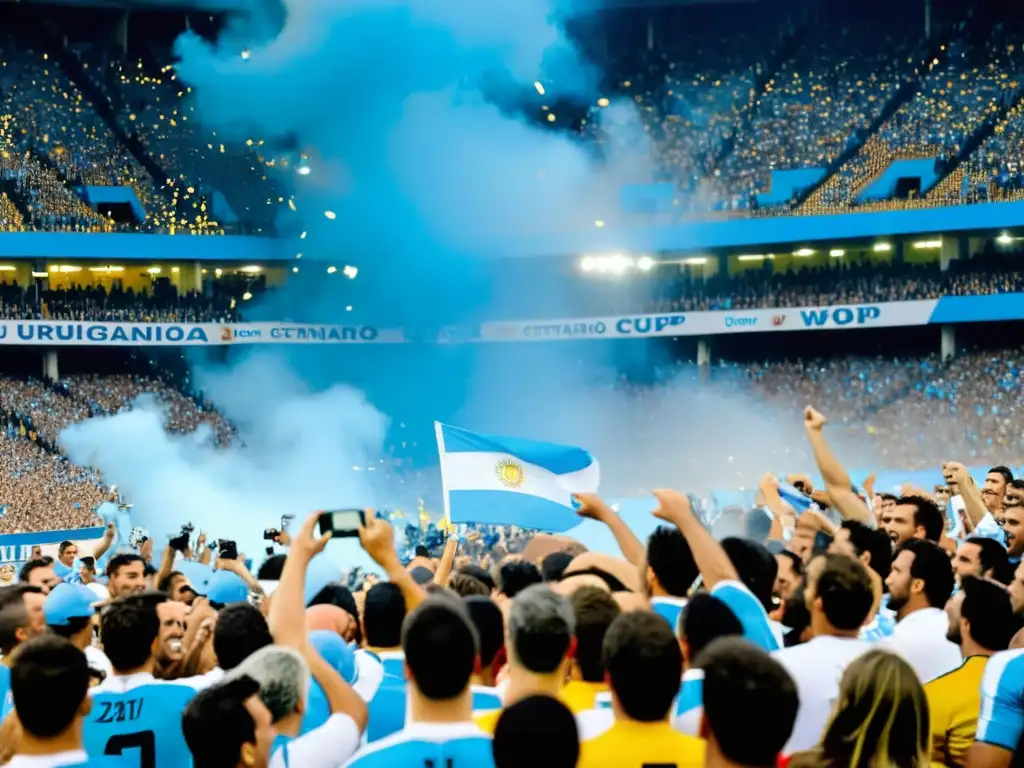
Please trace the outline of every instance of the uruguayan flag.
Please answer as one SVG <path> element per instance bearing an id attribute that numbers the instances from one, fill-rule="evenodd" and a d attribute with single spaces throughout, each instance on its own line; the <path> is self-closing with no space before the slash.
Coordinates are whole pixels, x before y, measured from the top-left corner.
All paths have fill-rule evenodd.
<path id="1" fill-rule="evenodd" d="M 556 532 L 566 531 L 580 523 L 572 502 L 572 493 L 596 492 L 599 480 L 599 467 L 595 459 L 582 448 L 508 437 L 479 434 L 435 422 L 440 459 L 445 512 L 450 522 L 518 526 Z"/>

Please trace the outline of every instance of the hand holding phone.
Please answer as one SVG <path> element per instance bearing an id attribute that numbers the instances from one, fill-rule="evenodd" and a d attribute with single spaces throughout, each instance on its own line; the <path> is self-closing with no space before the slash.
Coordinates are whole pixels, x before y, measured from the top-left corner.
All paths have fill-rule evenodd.
<path id="1" fill-rule="evenodd" d="M 333 538 L 344 537 L 349 538 L 358 537 L 360 528 L 365 526 L 366 516 L 366 511 L 362 509 L 341 509 L 321 512 L 318 519 L 318 525 L 321 536 L 331 533 Z"/>

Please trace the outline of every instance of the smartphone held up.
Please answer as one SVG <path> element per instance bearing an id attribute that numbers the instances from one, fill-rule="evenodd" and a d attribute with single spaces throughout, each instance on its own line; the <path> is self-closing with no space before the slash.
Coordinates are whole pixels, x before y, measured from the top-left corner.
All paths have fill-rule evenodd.
<path id="1" fill-rule="evenodd" d="M 334 538 L 358 537 L 361 526 L 365 526 L 366 518 L 366 511 L 362 509 L 341 509 L 324 511 L 320 513 L 318 520 L 319 531 L 321 536 L 331 533 Z"/>

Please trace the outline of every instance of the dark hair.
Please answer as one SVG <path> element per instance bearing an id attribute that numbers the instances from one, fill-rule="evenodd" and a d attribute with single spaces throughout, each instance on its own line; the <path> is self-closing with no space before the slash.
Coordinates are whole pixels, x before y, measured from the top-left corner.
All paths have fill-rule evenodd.
<path id="1" fill-rule="evenodd" d="M 16 630 L 25 628 L 28 623 L 28 613 L 24 601 L 24 595 L 29 593 L 42 594 L 42 588 L 25 584 L 17 584 L 0 588 L 0 651 L 5 655 L 10 654 L 19 643 Z"/>
<path id="2" fill-rule="evenodd" d="M 1014 569 L 1010 563 L 1006 548 L 1001 544 L 993 539 L 981 536 L 973 536 L 966 539 L 964 543 L 969 543 L 979 547 L 979 558 L 982 575 L 991 569 L 994 580 L 1007 585 L 1012 582 Z"/>
<path id="3" fill-rule="evenodd" d="M 379 648 L 397 648 L 402 642 L 402 626 L 406 616 L 406 605 L 400 589 L 392 582 L 379 582 L 371 587 L 366 594 L 363 609 L 363 619 L 365 640 L 369 646 Z"/>
<path id="4" fill-rule="evenodd" d="M 603 649 L 603 661 L 613 690 L 623 710 L 629 718 L 643 722 L 657 722 L 667 717 L 678 691 L 683 669 L 683 658 L 677 638 L 663 618 L 651 611 L 635 611 L 622 614 L 612 622 L 606 633 Z"/>
<path id="5" fill-rule="evenodd" d="M 910 577 L 921 579 L 925 581 L 924 593 L 930 605 L 937 608 L 942 608 L 953 592 L 955 581 L 951 563 L 945 552 L 935 543 L 925 540 L 910 540 L 901 545 L 895 556 L 904 550 L 910 552 L 915 556 L 910 570 Z"/>
<path id="6" fill-rule="evenodd" d="M 940 539 L 945 529 L 945 516 L 935 503 L 928 499 L 913 495 L 906 495 L 898 498 L 896 502 L 898 506 L 910 506 L 914 507 L 913 523 L 915 527 L 919 526 L 924 528 L 926 540 L 937 543 Z"/>
<path id="7" fill-rule="evenodd" d="M 221 668 L 225 670 L 234 669 L 253 653 L 262 648 L 274 643 L 266 620 L 258 608 L 248 603 L 233 603 L 219 610 L 213 636 L 213 648 Z"/>
<path id="8" fill-rule="evenodd" d="M 722 540 L 720 544 L 737 572 L 741 581 L 761 603 L 767 611 L 774 610 L 772 595 L 779 565 L 773 555 L 761 544 L 743 539 L 731 537 Z"/>
<path id="9" fill-rule="evenodd" d="M 248 675 L 229 678 L 198 692 L 191 700 L 185 710 L 182 720 L 182 731 L 187 745 L 192 755 L 194 768 L 220 768 L 237 765 L 242 746 L 247 743 L 254 744 L 256 740 L 255 724 L 251 715 L 245 706 L 247 700 L 259 694 L 259 684 Z"/>
<path id="10" fill-rule="evenodd" d="M 492 750 L 495 768 L 576 768 L 579 759 L 580 743 L 576 719 L 565 705 L 551 696 L 535 695 L 526 698 L 506 708 L 500 715 L 495 728 L 492 744 Z"/>
<path id="11" fill-rule="evenodd" d="M 804 575 L 804 564 L 802 558 L 794 552 L 786 549 L 782 549 L 776 555 L 784 557 L 790 561 L 792 570 L 796 576 L 801 577 Z"/>
<path id="12" fill-rule="evenodd" d="M 52 632 L 66 639 L 70 639 L 82 631 L 91 627 L 92 621 L 91 617 L 84 617 L 77 616 L 65 618 L 63 625 L 49 625 L 48 629 Z"/>
<path id="13" fill-rule="evenodd" d="M 172 571 L 158 581 L 157 588 L 158 590 L 164 592 L 169 592 L 175 578 L 179 576 L 185 576 L 181 571 Z"/>
<path id="14" fill-rule="evenodd" d="M 574 558 L 568 552 L 552 552 L 543 558 L 540 568 L 544 582 L 556 582 L 561 580 L 565 570 Z"/>
<path id="15" fill-rule="evenodd" d="M 475 578 L 486 585 L 489 591 L 494 591 L 497 587 L 491 574 L 485 569 L 476 565 L 466 565 L 457 572 Z"/>
<path id="16" fill-rule="evenodd" d="M 514 598 L 519 592 L 528 587 L 542 582 L 543 578 L 539 569 L 531 562 L 519 560 L 514 560 L 501 564 L 498 574 L 499 591 L 510 599 Z"/>
<path id="17" fill-rule="evenodd" d="M 145 560 L 139 555 L 133 552 L 123 552 L 115 555 L 108 561 L 105 573 L 106 577 L 116 576 L 121 568 L 140 561 L 145 567 Z"/>
<path id="18" fill-rule="evenodd" d="M 65 731 L 74 722 L 80 707 L 88 692 L 90 680 L 89 667 L 84 653 L 65 639 L 54 635 L 42 635 L 26 642 L 19 651 L 10 669 L 10 688 L 20 723 L 26 732 L 39 739 L 50 739 Z"/>
<path id="19" fill-rule="evenodd" d="M 402 647 L 410 674 L 418 690 L 430 701 L 447 701 L 461 694 L 469 685 L 479 651 L 479 641 L 471 620 L 461 601 L 446 597 L 429 597 L 409 615 L 402 629 Z M 442 657 L 445 663 L 437 663 Z"/>
<path id="20" fill-rule="evenodd" d="M 58 546 L 58 554 L 62 556 L 68 548 L 72 546 L 76 546 L 74 542 L 70 540 L 63 540 Z"/>
<path id="21" fill-rule="evenodd" d="M 660 526 L 648 537 L 646 553 L 647 564 L 662 587 L 670 595 L 684 598 L 700 573 L 688 543 L 678 529 L 664 526 Z"/>
<path id="22" fill-rule="evenodd" d="M 463 573 L 455 573 L 450 578 L 448 586 L 452 591 L 462 597 L 477 596 L 489 598 L 491 592 L 485 584 L 478 579 Z"/>
<path id="23" fill-rule="evenodd" d="M 872 583 L 865 566 L 859 561 L 842 555 L 832 554 L 821 555 L 824 560 L 824 564 L 818 576 L 814 590 L 816 598 L 820 599 L 823 613 L 830 624 L 838 630 L 851 631 L 860 628 L 869 614 L 874 602 L 874 593 Z"/>
<path id="24" fill-rule="evenodd" d="M 610 592 L 629 592 L 633 591 L 614 575 L 605 570 L 595 566 L 580 569 L 564 574 L 563 578 L 567 579 L 572 577 L 588 575 L 593 576 L 604 582 Z"/>
<path id="25" fill-rule="evenodd" d="M 309 603 L 307 607 L 324 604 L 333 605 L 342 609 L 358 621 L 359 617 L 358 606 L 350 588 L 339 582 L 331 582 L 322 588 Z"/>
<path id="26" fill-rule="evenodd" d="M 479 652 L 481 667 L 486 668 L 491 666 L 499 652 L 504 647 L 504 622 L 501 610 L 488 596 L 472 595 L 463 598 L 464 604 L 478 636 L 479 642 Z"/>
<path id="27" fill-rule="evenodd" d="M 609 593 L 595 586 L 585 586 L 576 590 L 570 597 L 576 623 L 575 634 L 577 641 L 575 658 L 579 666 L 583 680 L 592 683 L 600 683 L 604 681 L 605 671 L 603 660 L 603 643 L 608 629 L 621 612 L 619 605 Z"/>
<path id="28" fill-rule="evenodd" d="M 286 558 L 286 554 L 275 554 L 268 557 L 260 566 L 257 573 L 257 579 L 263 581 L 279 581 Z"/>
<path id="29" fill-rule="evenodd" d="M 718 637 L 738 635 L 743 636 L 743 626 L 732 610 L 721 600 L 707 592 L 701 592 L 694 595 L 681 610 L 679 631 L 689 647 L 689 657 L 691 661 L 708 645 Z"/>
<path id="30" fill-rule="evenodd" d="M 141 668 L 151 658 L 154 642 L 158 637 L 160 626 L 157 610 L 158 601 L 127 596 L 113 601 L 104 608 L 100 615 L 100 635 L 104 650 L 114 670 L 122 673 Z"/>
<path id="31" fill-rule="evenodd" d="M 747 766 L 775 766 L 779 754 L 792 734 L 799 703 L 796 687 L 791 677 L 781 665 L 766 652 L 740 638 L 727 637 L 716 640 L 696 659 L 697 666 L 704 670 L 703 689 L 703 717 L 724 757 L 732 763 Z M 758 723 L 752 730 L 750 723 Z"/>
<path id="32" fill-rule="evenodd" d="M 95 558 L 92 556 L 84 556 L 79 558 L 79 562 L 88 570 L 95 571 L 96 565 Z"/>
<path id="33" fill-rule="evenodd" d="M 21 568 L 18 577 L 19 582 L 27 583 L 32 572 L 38 569 L 51 567 L 52 563 L 42 559 L 34 559 L 26 562 Z"/>
<path id="34" fill-rule="evenodd" d="M 1005 589 L 982 579 L 971 577 L 966 577 L 961 580 L 961 589 L 965 593 L 961 609 L 961 617 L 969 622 L 971 638 L 982 647 L 993 652 L 1007 649 L 1017 627 L 1009 596 Z"/>
<path id="35" fill-rule="evenodd" d="M 810 625 L 810 614 L 807 608 L 805 598 L 805 588 L 802 583 L 784 602 L 782 622 L 789 631 L 784 634 L 784 646 L 789 647 L 800 644 L 803 633 Z"/>
<path id="36" fill-rule="evenodd" d="M 986 474 L 991 474 L 995 473 L 1001 475 L 1007 484 L 1011 483 L 1014 480 L 1014 476 L 1012 472 L 1007 466 L 998 465 L 997 466 L 991 467 Z"/>
<path id="37" fill-rule="evenodd" d="M 425 545 L 421 544 L 415 547 L 414 552 L 414 556 L 419 557 L 430 558 L 430 553 L 428 548 Z"/>
<path id="38" fill-rule="evenodd" d="M 869 567 L 878 574 L 884 583 L 891 569 L 892 555 L 892 543 L 887 534 L 881 529 L 873 529 L 859 522 L 851 520 L 846 520 L 840 526 L 849 532 L 850 543 L 858 557 L 866 552 L 870 555 Z"/>

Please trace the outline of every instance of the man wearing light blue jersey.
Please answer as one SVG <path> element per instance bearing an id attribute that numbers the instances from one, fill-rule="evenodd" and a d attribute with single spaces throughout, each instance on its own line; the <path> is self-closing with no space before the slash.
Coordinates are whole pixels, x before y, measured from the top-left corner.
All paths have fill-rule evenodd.
<path id="1" fill-rule="evenodd" d="M 1015 649 L 998 653 L 992 656 L 985 667 L 981 689 L 982 699 L 975 737 L 975 743 L 968 751 L 967 768 L 1008 768 L 1024 734 L 1024 649 Z"/>
<path id="2" fill-rule="evenodd" d="M 362 631 L 367 647 L 357 654 L 357 662 L 365 665 L 378 664 L 383 667 L 383 677 L 375 694 L 369 703 L 370 719 L 366 740 L 372 742 L 395 733 L 404 727 L 406 714 L 406 688 L 404 672 L 404 655 L 401 649 L 402 624 L 406 614 L 405 600 L 398 586 L 389 582 L 382 582 L 375 585 L 367 592 L 361 617 Z"/>
<path id="3" fill-rule="evenodd" d="M 462 603 L 443 596 L 428 599 L 410 613 L 404 624 L 402 637 L 409 704 L 409 721 L 405 728 L 360 750 L 347 765 L 353 768 L 392 768 L 396 766 L 465 766 L 475 768 L 494 768 L 490 738 L 472 722 L 471 679 L 478 660 L 479 645 L 475 630 Z"/>
<path id="4" fill-rule="evenodd" d="M 21 730 L 21 737 L 16 754 L 7 765 L 13 768 L 61 768 L 75 766 L 98 768 L 102 765 L 119 765 L 122 761 L 112 758 L 90 759 L 82 745 L 82 721 L 92 705 L 88 695 L 91 673 L 86 657 L 68 641 L 55 635 L 43 635 L 26 642 L 20 650 L 11 671 L 11 688 Z"/>
<path id="5" fill-rule="evenodd" d="M 101 612 L 101 641 L 114 673 L 92 691 L 93 708 L 86 719 L 83 735 L 86 750 L 90 756 L 117 755 L 131 756 L 134 768 L 167 768 L 191 768 L 191 758 L 181 730 L 181 716 L 197 687 L 193 681 L 158 681 L 153 675 L 160 622 L 157 605 L 165 599 L 162 593 L 145 593 L 117 599 Z"/>

